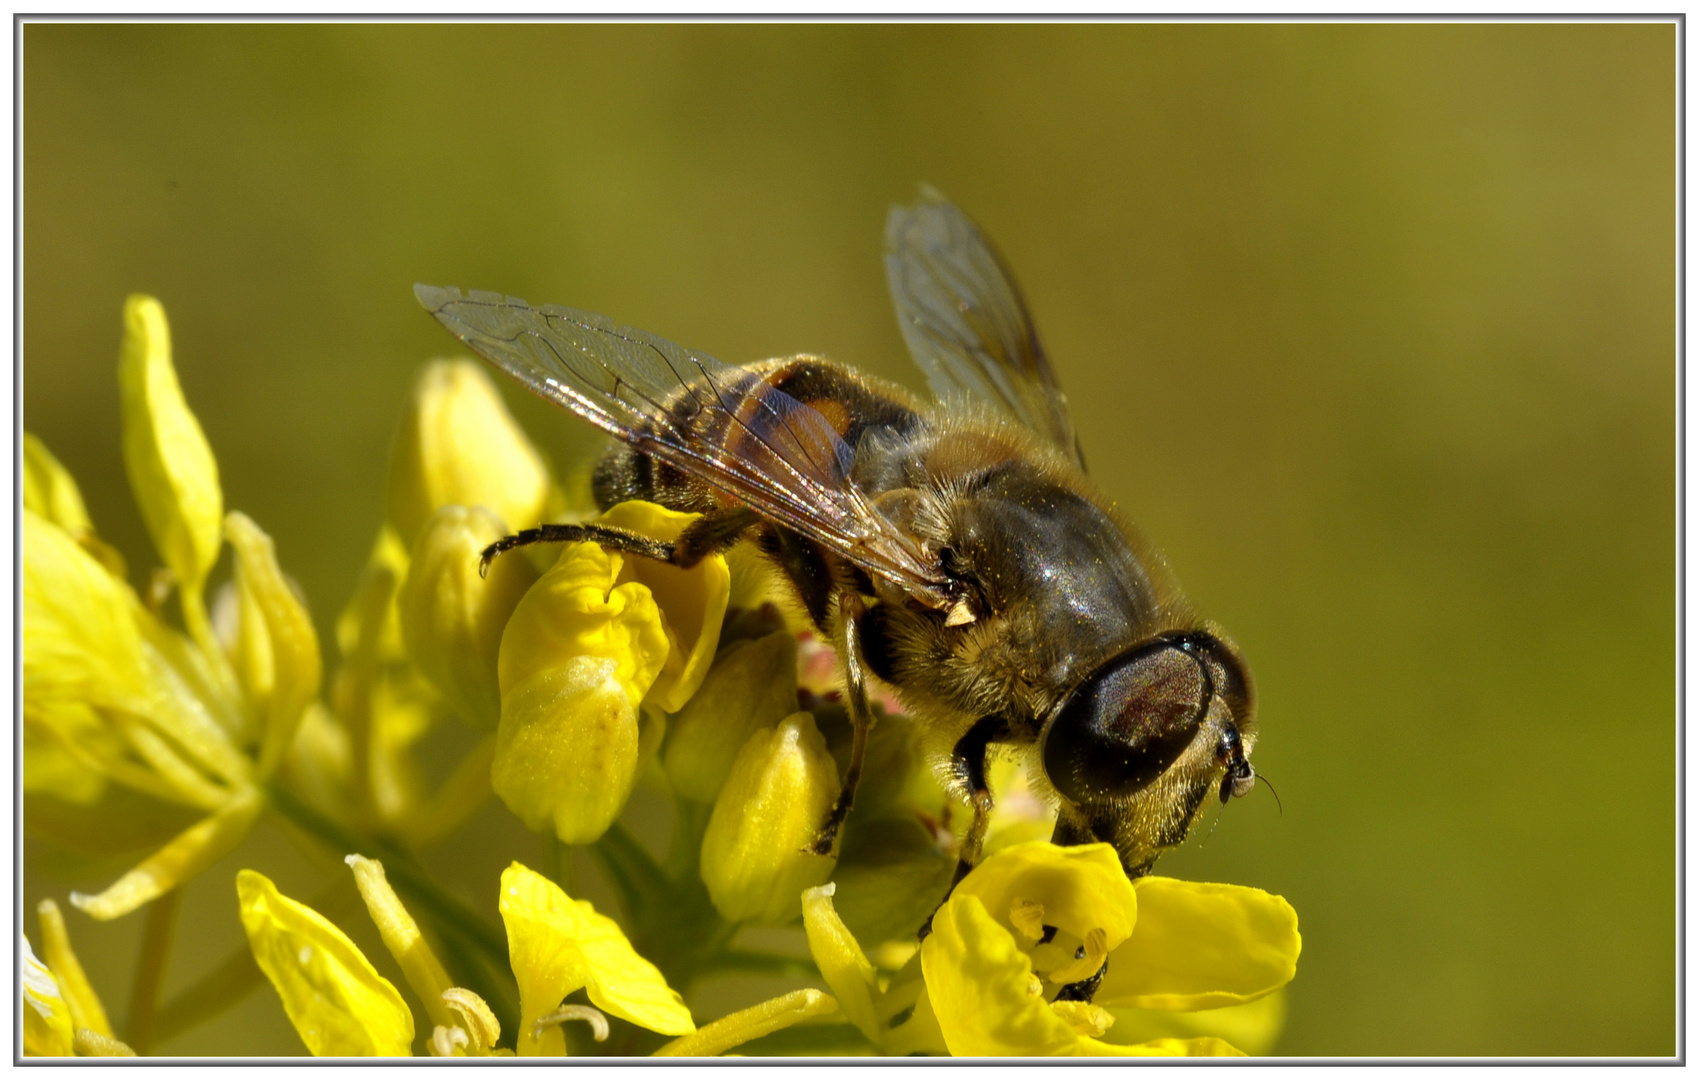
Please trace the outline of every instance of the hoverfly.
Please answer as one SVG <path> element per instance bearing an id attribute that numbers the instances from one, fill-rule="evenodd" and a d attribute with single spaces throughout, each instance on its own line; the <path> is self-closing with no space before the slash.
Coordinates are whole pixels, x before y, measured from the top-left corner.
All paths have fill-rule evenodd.
<path id="1" fill-rule="evenodd" d="M 925 188 L 920 204 L 890 211 L 885 264 L 904 338 L 937 398 L 925 404 L 900 387 L 811 354 L 733 366 L 590 312 L 450 288 L 416 285 L 419 302 L 468 347 L 530 389 L 617 438 L 594 473 L 593 492 L 601 508 L 635 498 L 702 515 L 671 544 L 595 524 L 543 524 L 503 539 L 484 551 L 484 562 L 522 543 L 583 540 L 683 567 L 747 539 L 777 566 L 815 625 L 836 646 L 855 734 L 841 792 L 814 847 L 829 853 L 854 799 L 871 722 L 867 676 L 887 682 L 925 730 L 931 754 L 944 758 L 974 816 L 959 854 L 957 881 L 977 862 L 992 804 L 985 764 L 993 745 L 1017 749 L 1037 787 L 1058 805 L 1057 844 L 1112 843 L 1130 877 L 1148 873 L 1161 852 L 1182 842 L 1213 792 L 1223 803 L 1255 786 L 1252 683 L 1236 648 L 1214 625 L 1199 621 L 1159 557 L 1088 479 L 1066 402 L 1011 274 L 973 222 L 936 192 Z"/>

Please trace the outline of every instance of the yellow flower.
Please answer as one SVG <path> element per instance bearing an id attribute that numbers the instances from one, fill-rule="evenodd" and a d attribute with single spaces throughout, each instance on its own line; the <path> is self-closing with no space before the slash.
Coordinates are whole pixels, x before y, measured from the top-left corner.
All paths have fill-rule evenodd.
<path id="1" fill-rule="evenodd" d="M 687 572 L 583 543 L 566 546 L 553 567 L 522 597 L 504 631 L 498 664 L 501 716 L 491 780 L 495 793 L 532 829 L 551 827 L 563 843 L 586 843 L 601 837 L 626 803 L 643 757 L 658 745 L 663 723 L 657 710 L 676 710 L 702 682 L 715 649 L 729 591 L 729 576 L 723 559 L 714 555 Z M 693 517 L 646 504 L 621 504 L 599 520 L 663 539 L 674 538 Z"/>
<path id="2" fill-rule="evenodd" d="M 743 746 L 715 803 L 701 848 L 701 874 L 717 911 L 730 922 L 749 920 L 771 925 L 789 923 L 800 911 L 800 893 L 828 878 L 835 861 L 831 856 L 815 855 L 809 848 L 840 790 L 837 769 L 809 712 L 796 712 L 771 729 L 755 731 Z"/>
<path id="3" fill-rule="evenodd" d="M 499 908 L 508 934 L 510 960 L 520 991 L 521 1022 L 517 1050 L 520 1057 L 564 1054 L 564 1039 L 557 1026 L 540 1024 L 571 992 L 585 988 L 592 1003 L 601 1010 L 662 1034 L 681 1035 L 696 1030 L 688 1009 L 657 969 L 634 951 L 616 922 L 596 912 L 588 901 L 575 901 L 555 884 L 516 862 L 502 874 Z"/>
<path id="4" fill-rule="evenodd" d="M 135 1056 L 134 1050 L 114 1037 L 103 1007 L 72 948 L 64 921 L 57 905 L 49 898 L 38 905 L 45 963 L 35 956 L 27 938 L 22 938 L 23 1044 L 25 1055 L 98 1057 Z"/>
<path id="5" fill-rule="evenodd" d="M 521 1025 L 516 1037 L 519 1056 L 562 1055 L 566 1049 L 560 1023 L 574 1019 L 590 1021 L 599 1041 L 608 1035 L 606 1013 L 665 1035 L 688 1035 L 696 1031 L 688 1009 L 658 970 L 635 952 L 616 923 L 523 866 L 514 862 L 502 875 L 499 908 L 507 930 L 509 955 L 521 1002 Z M 314 1055 L 408 1055 L 411 1051 L 415 1020 L 395 987 L 381 976 L 340 930 L 304 905 L 282 896 L 264 876 L 246 869 L 237 875 L 242 917 L 256 959 L 276 989 L 292 1023 Z M 434 1026 L 426 1048 L 434 1056 L 483 1056 L 514 1053 L 496 1046 L 501 1027 L 485 1002 L 470 990 L 452 985 L 444 968 L 388 882 L 381 863 L 351 854 L 347 859 L 374 923 Z M 728 1046 L 822 1011 L 817 1001 L 781 1016 L 753 1019 L 716 1030 L 715 1040 Z M 563 998 L 583 988 L 595 1006 L 562 1005 Z"/>
<path id="6" fill-rule="evenodd" d="M 1237 1054 L 1222 1039 L 1162 1039 L 1133 1046 L 1117 1046 L 1098 1039 L 1113 1021 L 1107 1005 L 1192 1011 L 1251 1001 L 1275 991 L 1292 978 L 1300 945 L 1294 913 L 1284 900 L 1255 889 L 1150 878 L 1129 883 L 1109 845 L 1062 848 L 1041 842 L 1018 845 L 988 858 L 962 881 L 937 913 L 920 953 L 928 992 L 947 1046 L 954 1055 Z M 1091 979 L 1106 960 L 1109 970 L 1092 1004 L 1052 1000 L 1054 988 Z"/>
<path id="7" fill-rule="evenodd" d="M 523 529 L 546 519 L 556 499 L 547 464 L 512 418 L 482 366 L 470 360 L 437 360 L 426 367 L 419 377 L 392 448 L 388 488 L 389 521 L 408 548 L 432 514 L 444 505 L 484 506 L 501 520 Z"/>

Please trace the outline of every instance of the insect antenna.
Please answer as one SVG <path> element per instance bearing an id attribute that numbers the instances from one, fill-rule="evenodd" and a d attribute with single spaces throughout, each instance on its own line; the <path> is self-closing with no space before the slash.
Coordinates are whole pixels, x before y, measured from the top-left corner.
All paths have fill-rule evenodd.
<path id="1" fill-rule="evenodd" d="M 1264 786 L 1268 787 L 1271 793 L 1276 800 L 1279 813 L 1283 818 L 1283 805 L 1276 789 L 1269 781 L 1265 773 L 1258 771 L 1257 776 Z"/>

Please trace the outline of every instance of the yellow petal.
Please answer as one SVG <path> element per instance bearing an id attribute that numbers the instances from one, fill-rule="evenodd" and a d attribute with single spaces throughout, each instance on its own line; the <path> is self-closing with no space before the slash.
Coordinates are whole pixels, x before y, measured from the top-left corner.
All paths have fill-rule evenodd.
<path id="1" fill-rule="evenodd" d="M 156 548 L 186 593 L 198 593 L 218 554 L 223 513 L 217 465 L 199 423 L 188 408 L 172 364 L 169 334 L 163 307 L 153 298 L 137 295 L 125 301 L 125 331 L 119 370 L 123 431 L 123 450 L 131 485 Z"/>
<path id="2" fill-rule="evenodd" d="M 387 881 L 381 862 L 350 853 L 344 860 L 353 871 L 358 889 L 386 947 L 400 966 L 407 981 L 426 1008 L 434 1024 L 448 1026 L 457 1024 L 459 1019 L 444 996 L 454 988 L 444 968 L 420 932 L 418 926 Z"/>
<path id="3" fill-rule="evenodd" d="M 1081 1037 L 1039 996 L 1029 993 L 1031 962 L 1018 946 L 1013 935 L 988 913 L 978 896 L 962 893 L 959 888 L 934 916 L 933 931 L 922 944 L 921 953 L 927 993 L 952 1056 L 1045 1056 L 1073 1053 Z"/>
<path id="4" fill-rule="evenodd" d="M 883 1036 L 883 1028 L 876 1014 L 875 1001 L 880 992 L 874 967 L 837 914 L 832 900 L 836 885 L 829 884 L 805 890 L 802 899 L 802 917 L 811 955 L 847 1018 L 871 1040 L 878 1044 Z"/>
<path id="5" fill-rule="evenodd" d="M 1134 884 L 1138 897 L 1138 922 L 1131 937 L 1111 954 L 1108 973 L 1094 1000 L 1100 1005 L 1172 1010 L 1214 1009 L 1256 1000 L 1292 980 L 1301 946 L 1296 913 L 1284 899 L 1254 888 L 1146 876 Z"/>
<path id="6" fill-rule="evenodd" d="M 754 731 L 772 727 L 797 709 L 795 637 L 783 628 L 765 637 L 731 643 L 716 659 L 699 688 L 675 715 L 663 754 L 663 763 L 669 782 L 680 797 L 711 805 L 744 743 Z"/>
<path id="7" fill-rule="evenodd" d="M 665 1045 L 655 1052 L 656 1057 L 690 1056 L 695 1057 L 717 1056 L 734 1047 L 803 1021 L 829 1015 L 837 1010 L 838 1004 L 832 997 L 815 989 L 802 989 L 774 998 L 755 1006 L 728 1015 Z"/>
<path id="8" fill-rule="evenodd" d="M 1126 1046 L 1108 1044 L 1092 1039 L 1082 1039 L 1073 1053 L 1077 1056 L 1202 1057 L 1243 1057 L 1244 1053 L 1220 1038 L 1205 1037 L 1190 1039 L 1167 1038 Z"/>
<path id="9" fill-rule="evenodd" d="M 790 921 L 800 913 L 802 892 L 829 878 L 836 859 L 809 850 L 839 791 L 837 768 L 809 713 L 797 711 L 774 728 L 753 733 L 737 757 L 715 804 L 701 847 L 701 875 L 717 911 L 729 921 L 753 920 L 773 926 Z"/>
<path id="10" fill-rule="evenodd" d="M 38 438 L 26 431 L 23 435 L 21 468 L 22 480 L 21 500 L 24 507 L 49 520 L 75 538 L 92 531 L 92 525 L 75 480 Z"/>
<path id="11" fill-rule="evenodd" d="M 258 965 L 274 985 L 296 1030 L 314 1056 L 409 1056 L 414 1034 L 414 1019 L 394 986 L 381 976 L 343 933 L 312 909 L 279 893 L 271 881 L 255 871 L 243 870 L 236 877 L 241 918 Z"/>
<path id="12" fill-rule="evenodd" d="M 434 510 L 446 505 L 485 506 L 504 522 L 525 529 L 542 521 L 553 489 L 547 465 L 511 416 L 498 391 L 479 364 L 466 360 L 437 360 L 422 370 L 392 447 L 388 485 L 389 520 L 408 549 Z"/>
<path id="13" fill-rule="evenodd" d="M 111 1037 L 113 1032 L 101 1002 L 90 983 L 72 947 L 62 913 L 52 899 L 44 899 L 37 905 L 43 940 L 43 954 L 68 1005 L 73 1029 L 89 1029 L 102 1036 Z"/>
<path id="14" fill-rule="evenodd" d="M 126 914 L 194 877 L 231 850 L 246 836 L 262 806 L 255 792 L 249 789 L 232 796 L 222 808 L 182 833 L 123 876 L 106 890 L 94 897 L 72 892 L 70 899 L 73 904 L 96 919 L 107 920 Z"/>
<path id="15" fill-rule="evenodd" d="M 508 621 L 502 638 L 498 666 L 499 684 L 504 698 L 523 682 L 557 668 L 573 657 L 592 656 L 616 660 L 616 677 L 635 707 L 642 701 L 659 674 L 670 648 L 661 615 L 650 590 L 640 583 L 617 584 L 625 557 L 586 542 L 565 547 L 555 565 L 527 592 Z"/>
<path id="16" fill-rule="evenodd" d="M 688 570 L 637 557 L 626 558 L 621 568 L 619 583 L 637 581 L 648 587 L 662 613 L 670 648 L 662 669 L 644 700 L 670 713 L 678 711 L 699 688 L 715 658 L 721 628 L 730 596 L 730 573 L 723 555 L 710 555 Z M 615 506 L 596 519 L 599 523 L 630 530 L 652 538 L 671 542 L 700 515 L 682 513 L 641 501 L 629 501 Z"/>
<path id="17" fill-rule="evenodd" d="M 27 938 L 21 938 L 22 950 L 20 977 L 22 994 L 23 1049 L 26 1056 L 72 1056 L 73 1032 L 70 1009 L 49 969 L 36 958 Z"/>
<path id="18" fill-rule="evenodd" d="M 426 523 L 413 546 L 410 569 L 396 602 L 400 625 L 408 655 L 462 718 L 486 729 L 494 729 L 500 716 L 500 692 L 497 679 L 497 661 L 504 629 L 523 595 L 539 577 L 534 566 L 525 558 L 500 558 L 491 564 L 487 579 L 478 573 L 480 551 L 508 533 L 506 526 L 487 508 L 452 505 L 439 508 Z"/>
<path id="19" fill-rule="evenodd" d="M 1094 928 L 1103 930 L 1103 945 L 1111 951 L 1130 936 L 1139 913 L 1139 901 L 1111 845 L 1101 844 L 1063 847 L 1042 841 L 1016 845 L 985 858 L 956 888 L 954 896 L 976 896 L 1005 929 L 1016 931 L 1015 913 L 1034 903 L 1042 905 L 1045 923 L 1084 941 Z"/>
<path id="20" fill-rule="evenodd" d="M 564 1037 L 555 1025 L 536 1031 L 536 1021 L 555 1009 L 565 996 L 584 986 L 592 1002 L 601 1010 L 662 1034 L 681 1035 L 695 1030 L 688 1008 L 656 968 L 634 951 L 616 922 L 596 912 L 590 902 L 573 900 L 553 883 L 516 862 L 503 872 L 499 906 L 507 932 L 511 965 L 521 993 L 521 1022 L 517 1048 L 520 1056 L 557 1055 L 564 1053 Z"/>
<path id="21" fill-rule="evenodd" d="M 275 769 L 292 742 L 305 709 L 319 694 L 322 670 L 318 640 L 310 616 L 278 567 L 271 538 L 246 516 L 234 511 L 227 519 L 226 532 L 236 556 L 238 589 L 244 598 L 244 617 L 251 611 L 262 621 L 269 662 L 263 665 L 269 678 L 264 686 L 251 686 L 252 699 L 264 707 L 264 721 L 258 775 L 265 777 Z"/>
<path id="22" fill-rule="evenodd" d="M 1278 991 L 1245 1004 L 1201 1011 L 1177 1012 L 1116 1007 L 1109 1010 L 1117 1022 L 1105 1039 L 1116 1043 L 1135 1044 L 1163 1038 L 1216 1037 L 1252 1056 L 1265 1056 L 1273 1051 L 1284 1025 L 1286 1013 L 1284 991 Z"/>

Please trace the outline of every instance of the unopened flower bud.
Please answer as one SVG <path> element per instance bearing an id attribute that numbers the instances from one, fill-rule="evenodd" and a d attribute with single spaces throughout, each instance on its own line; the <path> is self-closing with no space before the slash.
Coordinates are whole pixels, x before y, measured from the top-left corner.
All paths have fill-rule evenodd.
<path id="1" fill-rule="evenodd" d="M 715 907 L 726 920 L 782 924 L 800 915 L 802 891 L 826 881 L 836 860 L 809 851 L 840 789 L 836 767 L 809 713 L 796 712 L 771 729 L 755 731 L 740 750 L 714 806 L 702 846 L 701 873 Z"/>
<path id="2" fill-rule="evenodd" d="M 558 562 L 524 595 L 507 624 L 497 664 L 502 706 L 491 778 L 493 790 L 533 830 L 551 826 L 564 843 L 588 843 L 600 837 L 622 809 L 635 780 L 640 757 L 638 707 L 661 670 L 670 649 L 660 613 L 648 588 L 635 582 L 615 586 L 623 557 L 586 542 L 566 548 Z"/>
<path id="3" fill-rule="evenodd" d="M 544 520 L 553 489 L 547 464 L 510 415 L 493 383 L 478 364 L 467 360 L 441 360 L 427 366 L 418 380 L 392 448 L 388 486 L 389 521 L 409 546 L 435 510 L 445 505 L 486 506 L 504 522 L 523 528 Z"/>
<path id="4" fill-rule="evenodd" d="M 539 577 L 529 560 L 515 557 L 493 561 L 487 578 L 479 575 L 479 556 L 483 548 L 507 534 L 503 522 L 485 507 L 443 506 L 432 515 L 414 543 L 409 572 L 398 598 L 400 627 L 409 656 L 459 715 L 482 728 L 494 728 L 499 720 L 501 700 L 497 676 L 497 661 L 504 629 L 524 593 Z"/>
<path id="5" fill-rule="evenodd" d="M 217 465 L 201 427 L 185 401 L 172 361 L 169 333 L 163 308 L 154 298 L 137 295 L 126 300 L 124 335 L 119 370 L 123 428 L 123 450 L 131 485 L 156 548 L 184 591 L 197 595 L 220 550 L 223 512 Z"/>
<path id="6" fill-rule="evenodd" d="M 772 727 L 796 710 L 796 652 L 794 635 L 783 629 L 761 638 L 733 643 L 718 657 L 697 692 L 674 717 L 662 761 L 667 776 L 677 795 L 701 803 L 713 803 L 739 752 L 752 733 Z"/>

